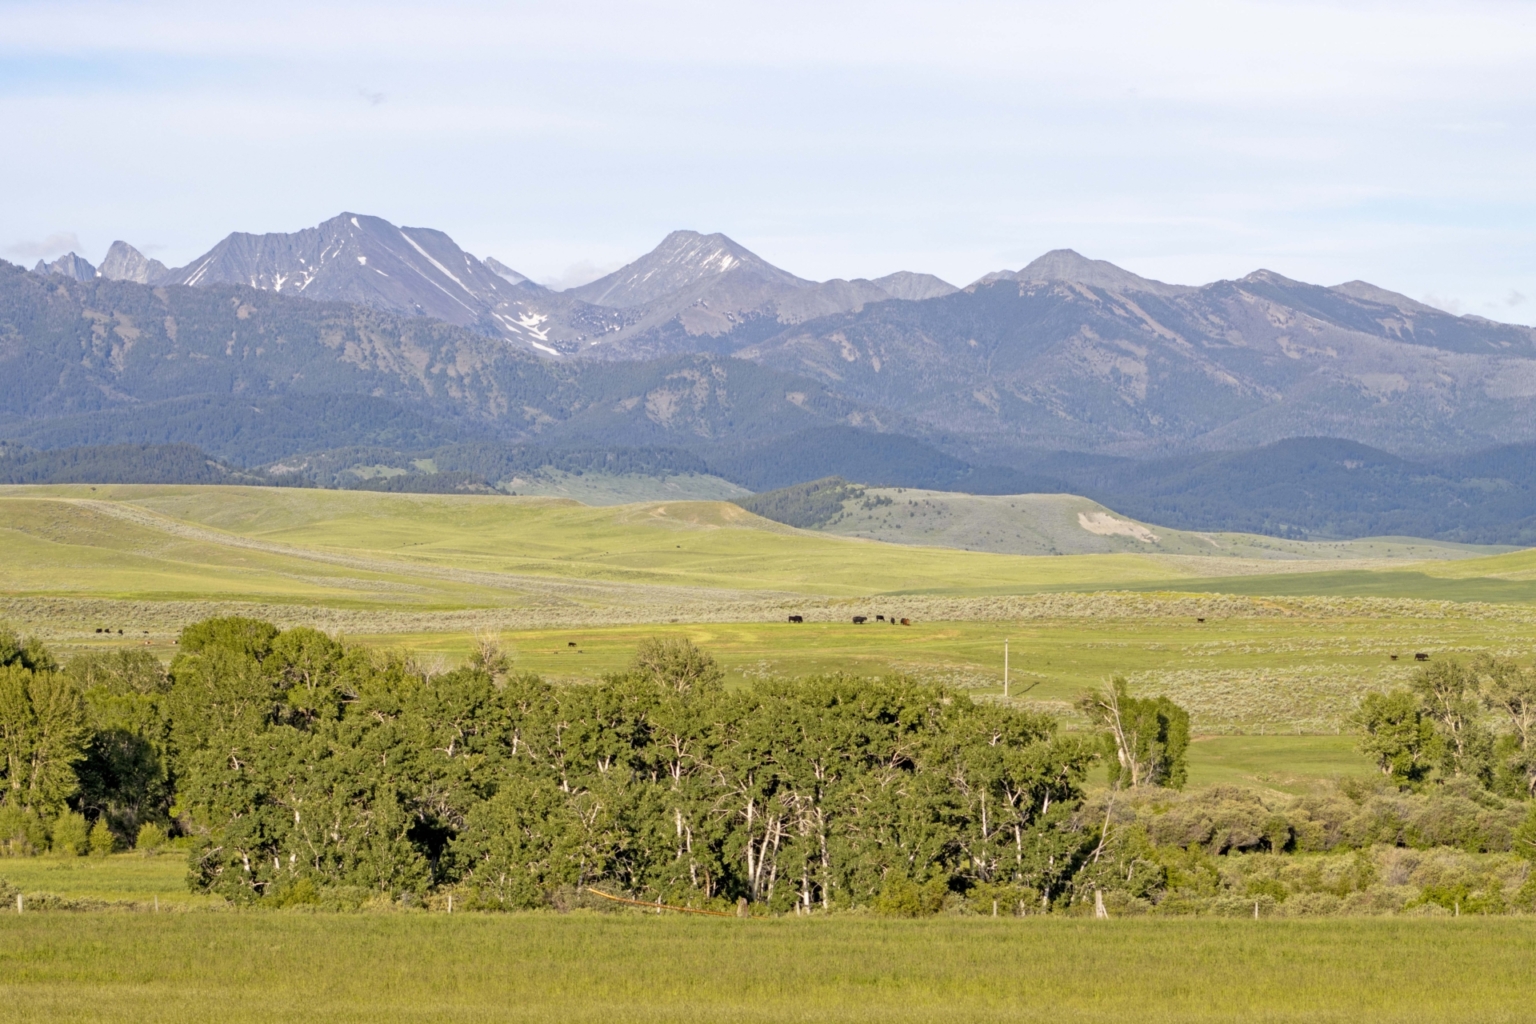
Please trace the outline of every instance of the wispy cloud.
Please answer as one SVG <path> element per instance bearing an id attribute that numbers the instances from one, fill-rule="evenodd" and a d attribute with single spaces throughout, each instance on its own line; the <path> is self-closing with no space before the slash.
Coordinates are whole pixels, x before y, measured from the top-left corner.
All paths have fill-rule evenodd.
<path id="1" fill-rule="evenodd" d="M 259 7 L 174 0 L 0 0 L 0 112 L 9 160 L 0 161 L 0 194 L 28 197 L 0 208 L 0 238 L 37 238 L 73 223 L 97 253 L 114 237 L 162 239 L 167 263 L 187 262 L 230 231 L 297 230 L 348 208 L 447 231 L 472 251 L 505 253 L 516 267 L 559 268 L 551 283 L 576 284 L 682 226 L 723 231 L 806 278 L 876 276 L 901 267 L 964 282 L 1062 246 L 1182 284 L 1242 275 L 1260 266 L 1323 283 L 1362 278 L 1407 294 L 1457 295 L 1467 309 L 1510 309 L 1507 295 L 1536 295 L 1536 209 L 1526 169 L 1536 162 L 1536 3 L 1514 0 L 1079 0 L 910 0 L 648 1 L 448 0 L 273 0 Z"/>
<path id="2" fill-rule="evenodd" d="M 624 264 L 613 264 L 601 265 L 585 260 L 571 264 L 564 271 L 541 282 L 544 286 L 554 290 L 565 290 L 586 284 L 605 276 L 620 268 Z"/>
<path id="3" fill-rule="evenodd" d="M 20 240 L 5 247 L 6 254 L 28 259 L 45 259 L 72 251 L 77 252 L 83 247 L 75 232 L 61 231 L 53 233 L 38 241 Z"/>

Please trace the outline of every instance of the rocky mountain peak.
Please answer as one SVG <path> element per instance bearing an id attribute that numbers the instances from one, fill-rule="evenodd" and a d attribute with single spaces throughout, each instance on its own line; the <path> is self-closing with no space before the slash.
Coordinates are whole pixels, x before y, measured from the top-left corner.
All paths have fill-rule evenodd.
<path id="1" fill-rule="evenodd" d="M 58 274 L 79 281 L 90 280 L 96 276 L 96 269 L 87 261 L 72 252 L 59 257 L 51 263 L 47 263 L 40 259 L 33 269 L 33 273 L 41 275 Z"/>
<path id="2" fill-rule="evenodd" d="M 671 233 L 651 252 L 613 273 L 588 284 L 570 290 L 567 294 L 596 305 L 624 308 L 643 306 L 680 292 L 710 283 L 727 275 L 782 289 L 805 288 L 813 284 L 774 266 L 723 234 L 717 233 L 706 235 L 694 231 L 680 230 Z"/>
<path id="3" fill-rule="evenodd" d="M 121 239 L 112 243 L 98 270 L 99 276 L 109 280 L 148 284 L 157 284 L 170 272 L 161 262 L 147 257 L 134 247 Z"/>
<path id="4" fill-rule="evenodd" d="M 960 289 L 933 275 L 903 271 L 898 272 L 873 279 L 872 283 L 879 287 L 893 298 L 912 301 L 917 301 L 940 297 L 954 293 Z"/>
<path id="5" fill-rule="evenodd" d="M 1047 252 L 1017 272 L 1013 278 L 1022 281 L 1064 281 L 1121 292 L 1149 292 L 1157 294 L 1176 294 L 1193 290 L 1185 286 L 1172 285 L 1142 277 L 1106 261 L 1089 259 L 1070 249 L 1060 249 Z"/>

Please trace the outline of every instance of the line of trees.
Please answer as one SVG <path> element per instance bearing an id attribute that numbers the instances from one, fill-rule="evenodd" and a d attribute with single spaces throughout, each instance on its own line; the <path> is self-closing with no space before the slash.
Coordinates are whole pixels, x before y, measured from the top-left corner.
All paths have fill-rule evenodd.
<path id="1" fill-rule="evenodd" d="M 460 669 L 430 677 L 406 660 L 346 645 L 310 628 L 281 631 L 260 621 L 223 617 L 186 628 L 168 672 L 142 652 L 84 657 L 62 671 L 39 646 L 14 643 L 0 702 L 7 757 L 1 831 L 15 847 L 41 848 L 78 814 L 126 845 L 144 829 L 175 829 L 188 837 L 192 886 L 244 902 L 333 887 L 396 895 L 452 887 L 462 905 L 511 908 L 547 905 L 557 893 L 599 883 L 642 897 L 701 905 L 745 899 L 774 910 L 863 906 L 916 913 L 957 891 L 983 890 L 1010 907 L 1067 901 L 1098 836 L 1077 820 L 1085 774 L 1100 754 L 1097 737 L 1059 735 L 1054 720 L 909 681 L 826 676 L 729 692 L 714 661 L 686 641 L 646 642 L 629 670 L 593 685 L 555 686 L 516 672 L 488 645 Z"/>
<path id="2" fill-rule="evenodd" d="M 1468 665 L 1454 658 L 1436 662 L 1416 672 L 1407 687 L 1394 692 L 1367 694 L 1353 718 L 1362 735 L 1362 750 L 1374 760 L 1383 775 L 1406 787 L 1418 787 L 1435 780 L 1468 779 L 1501 796 L 1519 799 L 1536 798 L 1536 670 L 1505 659 L 1485 655 Z"/>
<path id="3" fill-rule="evenodd" d="M 728 690 L 713 659 L 685 641 L 644 642 L 629 669 L 593 684 L 552 685 L 512 668 L 488 641 L 461 667 L 443 674 L 303 628 L 282 631 L 259 620 L 219 617 L 186 628 L 168 669 L 143 649 L 84 654 L 61 667 L 41 644 L 0 631 L 0 852 L 100 853 L 179 838 L 193 889 L 262 905 L 438 899 L 450 894 L 462 908 L 511 909 L 568 904 L 586 885 L 664 903 L 728 907 L 742 898 L 768 912 L 861 908 L 913 916 L 960 903 L 992 913 L 1093 908 L 1101 896 L 1114 913 L 1253 911 L 1253 901 L 1388 912 L 1425 900 L 1423 885 L 1441 885 L 1444 908 L 1536 908 L 1536 883 L 1519 858 L 1536 860 L 1529 738 L 1535 674 L 1506 662 L 1436 663 L 1417 674 L 1409 691 L 1367 698 L 1359 712 L 1363 743 L 1383 767 L 1380 785 L 1343 784 L 1294 801 L 1222 786 L 1183 796 L 1190 717 L 1165 697 L 1133 697 L 1121 678 L 1078 702 L 1096 731 L 1063 735 L 1054 719 L 909 680 L 820 676 Z M 1305 870 L 1243 859 L 1296 853 L 1335 858 Z M 1100 760 L 1109 766 L 1110 790 L 1085 795 L 1085 776 Z M 1434 861 L 1393 860 L 1383 850 L 1439 848 Z"/>

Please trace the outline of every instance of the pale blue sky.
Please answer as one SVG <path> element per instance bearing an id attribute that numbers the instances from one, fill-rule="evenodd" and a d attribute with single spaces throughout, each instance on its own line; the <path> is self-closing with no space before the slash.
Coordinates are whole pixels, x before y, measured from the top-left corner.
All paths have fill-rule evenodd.
<path id="1" fill-rule="evenodd" d="M 188 261 L 230 231 L 298 230 L 347 209 L 447 231 L 472 253 L 493 256 L 542 280 L 570 279 L 573 267 L 611 268 L 650 248 L 671 228 L 723 231 L 775 263 L 808 278 L 875 276 L 901 268 L 934 272 L 959 284 L 1063 246 L 1166 280 L 1192 284 L 1266 268 L 1323 284 L 1360 277 L 1455 310 L 1529 324 L 1536 315 L 1536 3 L 797 3 L 286 3 L 0 3 L 0 256 L 29 263 L 72 245 L 94 262 L 118 236 L 172 265 Z"/>

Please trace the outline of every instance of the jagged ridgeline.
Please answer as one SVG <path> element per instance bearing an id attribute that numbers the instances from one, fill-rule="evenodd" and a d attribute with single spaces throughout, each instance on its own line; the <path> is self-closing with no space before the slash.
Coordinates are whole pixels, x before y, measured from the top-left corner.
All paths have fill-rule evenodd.
<path id="1" fill-rule="evenodd" d="M 699 355 L 629 363 L 565 363 L 535 358 L 504 340 L 442 321 L 333 302 L 318 302 L 235 285 L 184 287 L 34 274 L 0 263 L 0 368 L 10 385 L 0 393 L 0 428 L 9 439 L 41 448 L 110 443 L 192 443 L 217 457 L 250 466 L 308 452 L 360 444 L 419 451 L 474 439 L 562 445 L 672 446 L 774 437 L 840 420 L 854 408 L 807 381 L 745 361 Z"/>

